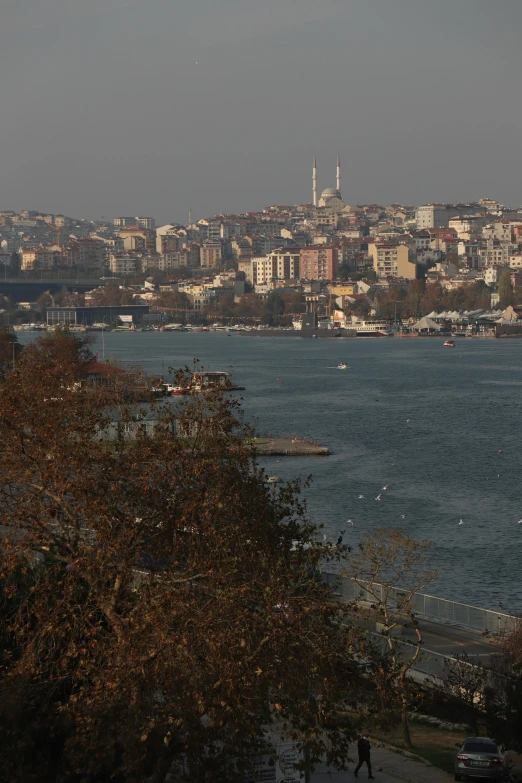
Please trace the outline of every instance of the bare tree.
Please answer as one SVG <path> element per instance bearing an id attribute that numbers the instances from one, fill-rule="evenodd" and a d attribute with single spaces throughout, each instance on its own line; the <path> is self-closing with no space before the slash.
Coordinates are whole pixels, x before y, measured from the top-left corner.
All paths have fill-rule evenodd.
<path id="1" fill-rule="evenodd" d="M 417 541 L 399 529 L 391 530 L 380 528 L 366 536 L 348 556 L 342 574 L 353 580 L 356 586 L 356 601 L 365 600 L 371 607 L 370 617 L 377 621 L 377 629 L 384 642 L 384 654 L 381 645 L 368 645 L 370 657 L 375 663 L 376 684 L 389 702 L 395 700 L 399 703 L 405 743 L 408 747 L 412 746 L 408 720 L 408 709 L 411 701 L 412 687 L 408 677 L 410 670 L 421 655 L 422 636 L 417 617 L 415 597 L 437 577 L 437 571 L 433 566 L 434 556 L 432 543 L 428 541 Z M 396 635 L 407 624 L 415 637 L 406 644 Z"/>

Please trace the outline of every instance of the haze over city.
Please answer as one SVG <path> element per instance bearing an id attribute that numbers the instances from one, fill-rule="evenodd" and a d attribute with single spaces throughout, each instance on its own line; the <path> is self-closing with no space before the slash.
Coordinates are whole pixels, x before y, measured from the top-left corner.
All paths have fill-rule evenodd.
<path id="1" fill-rule="evenodd" d="M 160 220 L 186 222 L 190 205 L 195 219 L 212 213 L 254 210 L 273 203 L 302 203 L 310 200 L 310 169 L 314 153 L 319 157 L 319 190 L 332 185 L 337 151 L 343 161 L 343 193 L 346 203 L 399 202 L 408 204 L 475 199 L 486 196 L 517 207 L 522 201 L 517 161 L 522 117 L 517 88 L 521 56 L 518 43 L 522 9 L 517 0 L 420 3 L 416 0 L 325 0 L 320 4 L 302 0 L 263 0 L 193 0 L 186 2 L 115 0 L 81 3 L 76 0 L 8 0 L 3 4 L 0 55 L 4 77 L 1 90 L 4 153 L 2 161 L 2 209 L 43 209 L 95 219 L 122 214 L 153 214 Z"/>

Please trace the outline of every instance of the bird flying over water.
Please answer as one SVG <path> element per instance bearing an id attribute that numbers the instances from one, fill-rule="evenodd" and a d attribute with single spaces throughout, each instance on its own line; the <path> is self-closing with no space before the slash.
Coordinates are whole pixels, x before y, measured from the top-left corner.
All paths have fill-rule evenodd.
<path id="1" fill-rule="evenodd" d="M 380 501 L 381 499 L 381 494 L 379 494 L 375 499 L 376 501 Z"/>
<path id="2" fill-rule="evenodd" d="M 463 525 L 464 523 L 463 519 L 460 519 L 459 524 L 459 525 Z"/>
<path id="3" fill-rule="evenodd" d="M 382 487 L 382 491 L 386 491 L 388 487 L 388 485 L 384 485 L 386 486 Z"/>
<path id="4" fill-rule="evenodd" d="M 401 519 L 405 519 L 406 517 L 406 515 L 405 514 L 401 514 Z"/>
<path id="5" fill-rule="evenodd" d="M 350 520 L 347 520 L 347 524 L 350 524 L 352 526 L 354 525 L 354 521 L 352 519 L 348 519 Z"/>
<path id="6" fill-rule="evenodd" d="M 518 524 L 522 524 L 522 519 L 520 520 L 519 520 Z"/>
<path id="7" fill-rule="evenodd" d="M 359 495 L 359 499 L 364 499 L 365 496 L 361 494 Z"/>

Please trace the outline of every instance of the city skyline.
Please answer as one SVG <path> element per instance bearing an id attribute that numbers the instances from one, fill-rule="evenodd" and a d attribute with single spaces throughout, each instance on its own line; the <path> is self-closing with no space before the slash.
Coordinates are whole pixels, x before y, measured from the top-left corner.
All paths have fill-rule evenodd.
<path id="1" fill-rule="evenodd" d="M 2 208 L 38 208 L 93 219 L 121 214 L 154 214 L 161 220 L 187 221 L 189 205 L 195 218 L 216 213 L 259 209 L 267 204 L 310 202 L 310 163 L 316 154 L 321 174 L 319 189 L 335 186 L 329 163 L 339 152 L 343 165 L 343 197 L 346 203 L 403 203 L 452 202 L 489 196 L 517 207 L 522 201 L 517 164 L 521 110 L 515 97 L 520 54 L 516 37 L 522 10 L 515 0 L 505 0 L 501 11 L 482 0 L 420 5 L 412 0 L 379 0 L 371 7 L 361 1 L 328 0 L 320 5 L 304 0 L 266 1 L 262 8 L 250 0 L 197 0 L 180 8 L 155 0 L 147 5 L 131 0 L 84 4 L 50 0 L 44 9 L 33 0 L 6 3 L 0 35 L 0 61 L 10 76 L 2 85 L 4 148 Z"/>

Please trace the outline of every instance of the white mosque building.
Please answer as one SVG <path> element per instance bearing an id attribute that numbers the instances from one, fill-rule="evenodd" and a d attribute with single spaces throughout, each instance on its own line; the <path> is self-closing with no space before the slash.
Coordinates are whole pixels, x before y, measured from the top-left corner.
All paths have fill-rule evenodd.
<path id="1" fill-rule="evenodd" d="M 336 188 L 327 188 L 323 190 L 318 200 L 317 181 L 317 164 L 316 159 L 314 156 L 313 171 L 313 205 L 316 207 L 327 208 L 333 212 L 343 212 L 345 205 L 341 193 L 341 174 L 340 159 L 338 154 L 337 161 Z"/>

